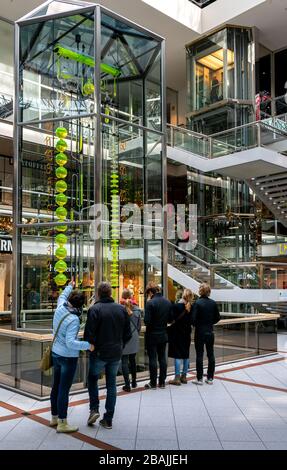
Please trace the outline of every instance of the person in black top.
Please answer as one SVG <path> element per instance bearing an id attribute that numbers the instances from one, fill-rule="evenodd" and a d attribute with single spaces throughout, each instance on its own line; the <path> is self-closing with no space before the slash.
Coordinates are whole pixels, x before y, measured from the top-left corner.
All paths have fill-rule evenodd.
<path id="1" fill-rule="evenodd" d="M 213 382 L 215 367 L 214 344 L 214 338 L 213 325 L 219 322 L 220 318 L 220 314 L 216 302 L 209 298 L 211 292 L 209 284 L 203 283 L 199 289 L 200 298 L 194 303 L 192 311 L 192 323 L 195 328 L 195 333 L 194 338 L 196 353 L 196 361 L 197 377 L 193 382 L 194 384 L 203 385 L 203 366 L 204 344 L 206 348 L 208 359 L 208 366 L 206 383 L 211 385 Z"/>
<path id="2" fill-rule="evenodd" d="M 187 384 L 187 380 L 186 376 L 189 368 L 189 358 L 191 339 L 191 334 L 192 330 L 191 326 L 192 320 L 192 305 L 194 302 L 194 297 L 192 292 L 189 288 L 184 290 L 181 300 L 177 303 L 173 305 L 173 309 L 174 319 L 172 323 L 168 328 L 168 357 L 174 358 L 175 370 L 175 375 L 174 379 L 169 381 L 169 384 L 176 385 Z M 183 363 L 182 373 L 180 376 L 181 360 Z"/>
<path id="3" fill-rule="evenodd" d="M 150 382 L 144 386 L 148 389 L 155 389 L 157 385 L 157 360 L 159 363 L 160 372 L 159 377 L 159 388 L 165 388 L 165 381 L 167 373 L 167 368 L 166 347 L 168 339 L 167 332 L 167 325 L 172 321 L 173 317 L 172 306 L 171 302 L 163 297 L 159 286 L 152 282 L 147 285 L 146 292 L 148 300 L 146 306 L 144 320 L 146 327 L 145 342 L 147 352 L 149 359 Z"/>
<path id="4" fill-rule="evenodd" d="M 99 417 L 98 378 L 104 368 L 106 379 L 107 395 L 105 407 L 106 411 L 100 424 L 107 429 L 111 429 L 116 401 L 116 378 L 122 355 L 124 345 L 129 341 L 132 336 L 129 317 L 125 307 L 114 302 L 112 295 L 111 284 L 103 282 L 98 285 L 98 295 L 99 299 L 94 305 L 89 308 L 84 335 L 85 340 L 94 345 L 95 349 L 89 359 L 88 387 L 90 402 L 90 413 L 87 425 L 93 425 Z"/>

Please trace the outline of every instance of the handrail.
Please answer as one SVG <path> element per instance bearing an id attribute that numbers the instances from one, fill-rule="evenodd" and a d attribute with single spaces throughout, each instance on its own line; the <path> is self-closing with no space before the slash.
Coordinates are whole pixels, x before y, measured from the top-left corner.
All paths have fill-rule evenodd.
<path id="1" fill-rule="evenodd" d="M 206 135 L 207 134 L 202 134 L 192 130 L 185 127 L 181 127 L 167 123 L 167 127 L 178 130 L 184 133 L 188 133 L 197 137 L 201 139 L 209 139 L 210 136 Z"/>
<path id="2" fill-rule="evenodd" d="M 0 336 L 8 337 L 21 340 L 33 341 L 43 343 L 52 341 L 53 335 L 51 334 L 42 334 L 24 331 L 15 330 L 11 330 L 0 328 Z M 231 324 L 238 323 L 252 322 L 265 321 L 276 320 L 280 318 L 280 314 L 259 313 L 252 316 L 241 317 L 221 320 L 217 325 Z M 145 327 L 143 326 L 140 332 L 145 332 Z M 84 332 L 80 332 L 78 337 L 82 337 L 83 333 Z M 226 312 L 222 312 L 222 315 L 226 315 Z M 239 314 L 242 315 L 242 313 Z"/>
<path id="3" fill-rule="evenodd" d="M 285 267 L 287 270 L 287 263 L 277 262 L 254 261 L 248 262 L 240 261 L 242 262 L 232 262 L 234 261 L 226 259 L 228 263 L 228 267 L 254 267 L 262 265 L 266 266 L 281 267 Z M 172 246 L 176 251 L 180 252 L 190 258 L 194 258 L 200 262 L 201 263 L 205 264 L 209 269 L 214 268 L 226 267 L 226 263 L 209 263 L 206 261 L 179 247 L 171 242 L 168 242 L 168 245 Z"/>

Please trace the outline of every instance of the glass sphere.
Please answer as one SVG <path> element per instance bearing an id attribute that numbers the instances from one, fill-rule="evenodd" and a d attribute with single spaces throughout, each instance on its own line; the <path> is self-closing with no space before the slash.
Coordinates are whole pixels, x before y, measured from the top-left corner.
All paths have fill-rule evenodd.
<path id="1" fill-rule="evenodd" d="M 54 279 L 54 280 L 58 287 L 59 286 L 64 286 L 66 284 L 68 279 L 66 275 L 64 274 L 58 274 Z"/>
<path id="2" fill-rule="evenodd" d="M 67 255 L 67 251 L 66 248 L 62 247 L 58 247 L 55 252 L 55 256 L 59 259 L 62 260 L 60 259 L 65 259 Z"/>
<path id="3" fill-rule="evenodd" d="M 67 163 L 68 159 L 67 155 L 65 153 L 61 152 L 57 154 L 55 158 L 56 160 L 56 162 L 59 166 L 63 166 Z"/>
<path id="4" fill-rule="evenodd" d="M 59 219 L 65 220 L 67 217 L 67 210 L 63 207 L 58 207 L 56 210 L 56 217 Z"/>
<path id="5" fill-rule="evenodd" d="M 61 260 L 60 260 L 56 262 L 55 266 L 55 270 L 60 273 L 64 273 L 67 269 L 67 263 L 65 261 Z"/>
<path id="6" fill-rule="evenodd" d="M 63 180 L 58 180 L 56 183 L 55 187 L 56 191 L 56 192 L 60 193 L 64 193 L 67 189 L 67 183 Z"/>
<path id="7" fill-rule="evenodd" d="M 66 195 L 62 193 L 58 193 L 60 194 L 57 194 L 55 200 L 57 205 L 59 206 L 63 206 L 67 204 L 68 199 Z"/>
<path id="8" fill-rule="evenodd" d="M 61 179 L 59 178 L 66 178 L 68 171 L 67 173 L 67 169 L 62 166 L 59 166 L 56 170 L 55 172 L 57 177 L 57 178 Z"/>
<path id="9" fill-rule="evenodd" d="M 68 133 L 66 128 L 62 127 L 58 127 L 56 130 L 56 136 L 61 139 L 65 139 L 66 138 Z"/>
<path id="10" fill-rule="evenodd" d="M 56 145 L 56 149 L 60 152 L 64 152 L 67 148 L 67 142 L 65 140 L 61 139 L 57 141 Z"/>
<path id="11" fill-rule="evenodd" d="M 58 245 L 61 246 L 66 244 L 68 240 L 67 236 L 62 233 L 58 233 L 55 239 L 55 240 Z"/>
<path id="12" fill-rule="evenodd" d="M 58 232 L 66 232 L 68 229 L 67 225 L 59 225 L 55 227 L 55 230 Z"/>

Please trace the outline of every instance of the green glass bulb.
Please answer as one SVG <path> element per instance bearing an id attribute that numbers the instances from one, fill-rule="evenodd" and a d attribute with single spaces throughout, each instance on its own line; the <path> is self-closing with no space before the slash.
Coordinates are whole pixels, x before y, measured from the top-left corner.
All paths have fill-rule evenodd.
<path id="1" fill-rule="evenodd" d="M 67 263 L 65 261 L 61 260 L 60 260 L 56 262 L 55 266 L 55 270 L 60 273 L 64 273 L 67 269 Z"/>
<path id="2" fill-rule="evenodd" d="M 67 251 L 66 248 L 62 247 L 58 247 L 55 252 L 55 256 L 59 259 L 61 260 L 65 259 L 67 255 Z"/>
<path id="3" fill-rule="evenodd" d="M 61 152 L 57 154 L 55 158 L 56 162 L 59 166 L 63 166 L 67 163 L 68 159 L 67 155 L 65 153 Z"/>
<path id="4" fill-rule="evenodd" d="M 55 200 L 57 205 L 59 206 L 63 206 L 67 204 L 68 199 L 66 195 L 62 193 L 58 193 L 60 194 L 57 194 Z"/>
<path id="5" fill-rule="evenodd" d="M 56 231 L 59 232 L 66 232 L 68 229 L 67 225 L 59 225 L 55 227 Z"/>
<path id="6" fill-rule="evenodd" d="M 59 286 L 64 286 L 66 284 L 68 279 L 66 275 L 64 274 L 58 274 L 54 279 L 54 280 L 58 287 Z"/>
<path id="7" fill-rule="evenodd" d="M 56 170 L 55 172 L 57 177 L 57 178 L 61 179 L 59 178 L 66 178 L 68 171 L 67 173 L 67 169 L 62 166 L 59 166 Z"/>
<path id="8" fill-rule="evenodd" d="M 56 183 L 55 187 L 56 191 L 56 192 L 60 193 L 64 193 L 67 189 L 67 183 L 63 180 L 58 180 Z"/>
<path id="9" fill-rule="evenodd" d="M 66 138 L 68 133 L 66 128 L 62 127 L 58 127 L 56 130 L 56 136 L 61 139 L 65 139 Z"/>
<path id="10" fill-rule="evenodd" d="M 58 207 L 56 210 L 56 216 L 58 219 L 65 220 L 67 217 L 67 210 L 63 207 Z"/>
<path id="11" fill-rule="evenodd" d="M 62 152 L 64 152 L 67 148 L 67 142 L 65 140 L 61 139 L 59 139 L 56 144 L 56 147 L 57 151 Z"/>
<path id="12" fill-rule="evenodd" d="M 62 233 L 58 233 L 55 239 L 55 240 L 58 245 L 61 246 L 66 244 L 68 240 L 67 236 Z"/>

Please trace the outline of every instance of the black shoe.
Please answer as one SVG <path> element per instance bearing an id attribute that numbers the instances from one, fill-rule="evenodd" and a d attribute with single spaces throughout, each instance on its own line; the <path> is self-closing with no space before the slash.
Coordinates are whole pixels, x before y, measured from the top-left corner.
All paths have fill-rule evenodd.
<path id="1" fill-rule="evenodd" d="M 87 423 L 87 425 L 91 426 L 92 425 L 96 422 L 100 415 L 99 411 L 97 410 L 91 410 L 90 413 Z"/>
<path id="2" fill-rule="evenodd" d="M 156 389 L 156 385 L 152 385 L 149 381 L 149 383 L 145 384 L 144 388 L 147 389 Z"/>
<path id="3" fill-rule="evenodd" d="M 133 380 L 132 383 L 132 388 L 137 388 L 137 384 L 136 380 Z"/>
<path id="4" fill-rule="evenodd" d="M 105 420 L 107 419 L 104 419 L 100 420 L 99 424 L 103 427 L 107 429 L 112 429 L 112 422 L 110 421 Z"/>
<path id="5" fill-rule="evenodd" d="M 122 390 L 126 392 L 131 392 L 131 387 L 126 385 L 122 387 Z"/>
<path id="6" fill-rule="evenodd" d="M 165 389 L 165 383 L 161 384 L 159 384 L 159 388 L 164 389 Z"/>

